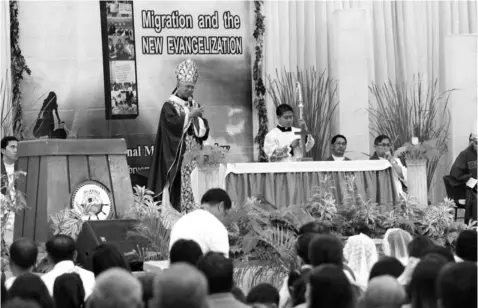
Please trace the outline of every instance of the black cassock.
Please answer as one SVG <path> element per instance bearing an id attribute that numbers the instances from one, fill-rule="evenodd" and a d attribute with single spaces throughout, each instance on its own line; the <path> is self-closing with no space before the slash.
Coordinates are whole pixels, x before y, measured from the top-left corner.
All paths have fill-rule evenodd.
<path id="1" fill-rule="evenodd" d="M 462 151 L 456 159 L 451 169 L 450 174 L 452 178 L 451 185 L 455 187 L 464 191 L 466 196 L 465 215 L 464 219 L 466 224 L 470 219 L 477 220 L 477 204 L 476 206 L 477 199 L 476 186 L 472 189 L 466 186 L 466 182 L 471 178 L 477 179 L 477 153 L 473 146 L 474 145 L 470 145 L 463 151 Z"/>
<path id="2" fill-rule="evenodd" d="M 162 195 L 163 190 L 167 182 L 169 182 L 169 192 L 171 205 L 180 212 L 181 192 L 181 167 L 184 153 L 186 149 L 185 140 L 187 134 L 193 135 L 194 131 L 191 124 L 188 130 L 184 133 L 184 121 L 187 114 L 179 114 L 172 102 L 164 102 L 161 112 L 155 144 L 153 156 L 149 172 L 147 188 L 153 191 L 157 194 Z M 196 141 L 201 142 L 207 139 L 209 130 L 207 121 L 203 119 L 207 132 L 205 136 L 201 138 L 196 138 Z"/>

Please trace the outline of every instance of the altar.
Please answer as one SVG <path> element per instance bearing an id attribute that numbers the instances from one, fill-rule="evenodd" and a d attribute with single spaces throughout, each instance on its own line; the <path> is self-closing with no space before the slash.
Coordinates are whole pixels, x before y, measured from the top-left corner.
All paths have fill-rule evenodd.
<path id="1" fill-rule="evenodd" d="M 195 169 L 191 176 L 191 181 L 195 198 L 198 204 L 203 193 L 208 189 L 215 187 L 223 188 L 228 192 L 233 202 L 240 204 L 244 203 L 249 197 L 256 197 L 279 208 L 286 207 L 290 205 L 305 205 L 316 189 L 323 193 L 330 193 L 338 204 L 343 204 L 347 194 L 353 192 L 365 201 L 369 200 L 383 206 L 393 206 L 399 201 L 394 181 L 393 171 L 389 162 L 381 160 L 364 160 L 362 161 L 345 161 L 337 162 L 323 161 L 276 163 L 237 163 L 222 165 L 216 169 L 199 170 Z"/>

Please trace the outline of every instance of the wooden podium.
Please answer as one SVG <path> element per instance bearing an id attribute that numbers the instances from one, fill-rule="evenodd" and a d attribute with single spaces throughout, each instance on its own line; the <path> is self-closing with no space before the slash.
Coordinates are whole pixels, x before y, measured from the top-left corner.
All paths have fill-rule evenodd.
<path id="1" fill-rule="evenodd" d="M 126 208 L 130 207 L 133 203 L 133 193 L 126 156 L 127 149 L 125 139 L 43 139 L 18 142 L 18 148 L 19 157 L 18 164 L 18 169 L 27 172 L 26 177 L 22 177 L 18 180 L 17 189 L 25 193 L 28 208 L 15 216 L 14 233 L 14 238 L 26 237 L 36 241 L 45 242 L 51 234 L 49 216 L 66 208 L 72 207 L 72 195 L 77 193 L 80 187 L 84 186 L 85 182 L 102 187 L 103 195 L 108 195 L 109 218 L 115 218 L 124 213 Z M 86 202 L 98 202 L 99 198 L 94 197 L 100 194 L 89 188 L 91 198 L 84 193 Z M 104 219 L 107 217 L 101 217 L 97 219 Z"/>

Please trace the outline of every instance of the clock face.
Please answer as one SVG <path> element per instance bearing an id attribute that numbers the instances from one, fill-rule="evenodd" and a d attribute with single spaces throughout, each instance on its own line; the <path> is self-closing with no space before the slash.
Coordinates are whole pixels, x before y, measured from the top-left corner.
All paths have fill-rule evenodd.
<path id="1" fill-rule="evenodd" d="M 78 186 L 73 193 L 71 199 L 72 205 L 71 203 L 72 208 L 82 215 L 82 220 L 104 220 L 109 219 L 114 215 L 112 195 L 106 187 L 100 183 L 95 181 L 85 181 Z"/>

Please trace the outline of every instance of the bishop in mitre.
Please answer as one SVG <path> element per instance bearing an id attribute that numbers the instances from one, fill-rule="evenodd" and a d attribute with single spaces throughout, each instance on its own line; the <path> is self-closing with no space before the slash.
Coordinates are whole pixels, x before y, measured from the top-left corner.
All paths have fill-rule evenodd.
<path id="1" fill-rule="evenodd" d="M 193 98 L 196 83 L 199 76 L 198 68 L 194 60 L 188 59 L 179 64 L 176 69 L 177 84 L 169 98 L 162 106 L 152 161 L 149 172 L 148 183 L 148 188 L 160 195 L 164 208 L 173 208 L 181 212 L 188 212 L 194 208 L 194 199 L 191 186 L 190 175 L 195 166 L 195 162 L 183 164 L 183 156 L 185 152 L 200 148 L 202 144 L 208 137 L 209 129 L 207 120 L 203 117 L 204 107 L 199 106 Z"/>
<path id="2" fill-rule="evenodd" d="M 282 104 L 276 108 L 276 113 L 279 124 L 266 135 L 264 143 L 264 151 L 271 162 L 290 162 L 299 161 L 303 156 L 300 135 L 296 134 L 301 132 L 301 128 L 292 127 L 294 112 L 292 107 L 287 104 Z M 311 150 L 315 143 L 313 138 L 310 134 L 305 137 L 306 143 L 305 148 L 307 152 Z M 303 124 L 307 131 L 307 128 L 304 121 L 301 118 L 298 123 L 302 128 Z"/>

